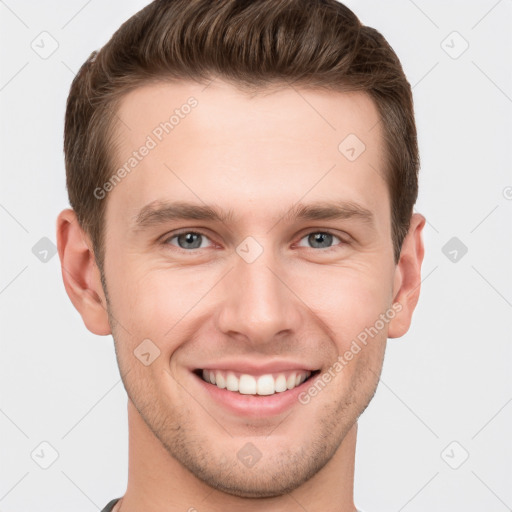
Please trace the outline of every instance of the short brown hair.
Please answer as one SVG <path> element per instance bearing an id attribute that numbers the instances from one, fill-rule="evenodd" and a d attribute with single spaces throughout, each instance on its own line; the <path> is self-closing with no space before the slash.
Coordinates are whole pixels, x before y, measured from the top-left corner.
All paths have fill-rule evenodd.
<path id="1" fill-rule="evenodd" d="M 364 26 L 350 9 L 334 0 L 155 0 L 125 22 L 99 52 L 94 51 L 80 69 L 71 86 L 66 107 L 64 145 L 67 185 L 70 203 L 82 227 L 91 238 L 97 264 L 102 270 L 104 257 L 104 222 L 105 202 L 96 198 L 94 191 L 113 175 L 113 135 L 119 101 L 128 92 L 139 86 L 155 81 L 188 79 L 205 83 L 218 76 L 242 89 L 257 91 L 277 85 L 290 85 L 336 91 L 363 91 L 371 97 L 377 107 L 383 127 L 387 164 L 383 172 L 390 193 L 392 232 L 395 263 L 399 260 L 402 243 L 407 233 L 417 196 L 419 159 L 411 89 L 398 58 L 383 36 L 373 28 Z"/>

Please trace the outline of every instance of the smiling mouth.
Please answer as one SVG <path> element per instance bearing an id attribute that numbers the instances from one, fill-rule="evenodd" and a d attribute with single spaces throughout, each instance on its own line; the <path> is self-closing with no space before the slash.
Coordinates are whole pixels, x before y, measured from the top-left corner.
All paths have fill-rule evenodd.
<path id="1" fill-rule="evenodd" d="M 257 376 L 226 370 L 219 370 L 197 369 L 193 372 L 204 381 L 221 389 L 245 395 L 255 395 L 266 396 L 284 392 L 291 390 L 299 386 L 319 373 L 320 370 L 311 371 L 303 370 L 294 370 L 265 374 Z"/>

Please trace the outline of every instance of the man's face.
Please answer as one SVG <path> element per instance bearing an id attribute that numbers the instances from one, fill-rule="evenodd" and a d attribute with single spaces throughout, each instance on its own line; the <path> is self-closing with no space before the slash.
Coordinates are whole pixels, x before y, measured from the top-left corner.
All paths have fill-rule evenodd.
<path id="1" fill-rule="evenodd" d="M 109 315 L 120 369 L 131 403 L 168 452 L 201 480 L 223 491 L 246 497 L 271 496 L 296 488 L 326 465 L 375 393 L 382 364 L 388 330 L 387 322 L 348 360 L 344 356 L 365 329 L 373 326 L 393 306 L 395 276 L 388 190 L 383 177 L 385 161 L 382 132 L 376 107 L 366 95 L 289 89 L 250 97 L 218 79 L 207 87 L 191 83 L 150 85 L 127 94 L 120 107 L 115 150 L 117 170 L 144 144 L 151 149 L 107 195 L 105 277 L 109 303 Z M 171 206 L 178 202 L 232 214 L 221 220 L 208 217 L 182 218 L 171 215 Z M 325 219 L 320 215 L 296 216 L 300 205 L 344 207 L 345 215 Z M 179 120 L 167 134 L 159 124 L 168 121 L 176 109 L 180 109 Z M 307 391 L 330 370 L 331 378 L 314 394 Z M 216 385 L 202 379 L 203 369 L 216 375 Z M 198 103 L 190 108 L 181 108 L 192 95 Z M 343 357 L 342 369 L 332 369 L 339 356 Z M 296 386 L 302 374 L 311 378 Z"/>

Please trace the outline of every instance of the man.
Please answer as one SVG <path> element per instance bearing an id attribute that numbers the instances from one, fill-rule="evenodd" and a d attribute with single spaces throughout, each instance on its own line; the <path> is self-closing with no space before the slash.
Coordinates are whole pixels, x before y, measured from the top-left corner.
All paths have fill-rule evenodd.
<path id="1" fill-rule="evenodd" d="M 126 493 L 103 509 L 126 512 L 223 511 L 354 511 L 353 489 L 357 420 L 373 398 L 379 379 L 387 340 L 407 333 L 419 294 L 425 218 L 412 212 L 417 195 L 418 154 L 411 90 L 395 53 L 376 30 L 361 25 L 353 12 L 334 0 L 162 0 L 153 2 L 122 25 L 107 44 L 87 60 L 73 82 L 67 104 L 64 145 L 70 206 L 58 217 L 58 245 L 66 291 L 91 333 L 113 336 L 121 376 L 129 398 L 129 475 Z"/>

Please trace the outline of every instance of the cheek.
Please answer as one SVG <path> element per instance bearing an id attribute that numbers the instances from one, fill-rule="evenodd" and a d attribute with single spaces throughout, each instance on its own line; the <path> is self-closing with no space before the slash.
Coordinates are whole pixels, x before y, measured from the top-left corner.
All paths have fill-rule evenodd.
<path id="1" fill-rule="evenodd" d="M 207 295 L 219 277 L 209 272 L 198 272 L 191 269 L 152 268 L 146 267 L 140 262 L 120 263 L 109 275 L 109 293 L 113 314 L 131 334 L 135 344 L 146 338 L 153 339 L 161 347 L 167 349 L 168 341 L 173 338 L 173 330 L 178 331 L 187 323 L 187 315 L 199 311 L 207 301 Z"/>
<path id="2" fill-rule="evenodd" d="M 318 317 L 332 330 L 338 345 L 339 350 L 344 350 L 355 339 L 368 328 L 372 328 L 379 321 L 380 315 L 384 313 L 389 309 L 392 290 L 392 274 L 389 270 L 372 265 L 365 266 L 359 265 L 350 267 L 318 267 L 317 271 L 310 273 L 306 282 L 297 288 L 297 293 L 314 313 Z M 377 326 L 381 337 L 387 332 L 387 322 L 383 327 L 380 321 Z"/>
<path id="3" fill-rule="evenodd" d="M 221 269 L 173 268 L 147 267 L 136 257 L 131 260 L 119 260 L 108 268 L 107 281 L 113 316 L 131 333 L 132 345 L 138 345 L 143 339 L 150 338 L 167 351 L 174 348 L 168 345 L 175 335 L 188 325 L 190 319 L 212 313 L 211 308 L 222 307 L 222 300 L 213 289 L 225 270 Z M 295 301 L 296 307 L 310 311 L 330 328 L 339 343 L 347 344 L 363 330 L 373 325 L 389 306 L 392 289 L 392 272 L 376 259 L 370 258 L 365 262 L 349 262 L 333 265 L 299 263 L 283 271 L 283 279 L 298 297 Z M 126 337 L 127 333 L 123 330 L 121 334 Z"/>

